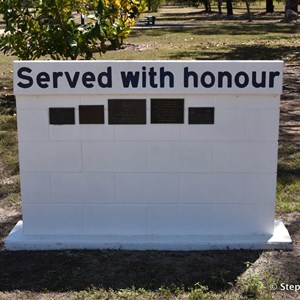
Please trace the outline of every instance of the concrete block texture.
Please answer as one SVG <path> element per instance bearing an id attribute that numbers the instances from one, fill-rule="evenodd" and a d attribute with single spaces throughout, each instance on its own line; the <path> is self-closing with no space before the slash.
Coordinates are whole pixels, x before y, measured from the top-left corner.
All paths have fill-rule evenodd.
<path id="1" fill-rule="evenodd" d="M 15 64 L 20 166 L 23 213 L 23 231 L 25 236 L 53 235 L 58 236 L 141 236 L 145 237 L 158 236 L 222 236 L 272 236 L 274 228 L 274 208 L 275 204 L 280 95 L 282 80 L 282 62 L 153 62 L 87 62 L 69 63 L 19 62 Z M 87 121 L 79 122 L 79 108 L 83 106 L 101 106 L 101 123 L 91 124 Z M 49 117 L 50 108 L 56 108 L 59 113 L 65 108 L 71 110 L 71 121 L 65 123 L 60 120 L 53 124 Z M 144 100 L 142 105 L 135 107 L 137 112 L 127 113 L 129 102 L 122 112 L 122 100 Z M 49 66 L 49 81 L 42 83 L 45 89 L 41 92 L 39 77 L 40 67 Z M 155 104 L 156 117 L 152 115 L 151 104 L 152 99 L 182 99 Z M 110 115 L 109 104 L 114 99 L 119 101 L 114 113 Z M 207 114 L 208 122 L 202 114 L 203 110 Z M 61 73 L 54 71 L 63 66 Z M 95 72 L 95 79 L 91 74 L 83 72 Z M 108 120 L 113 115 L 114 123 Z M 143 121 L 136 115 L 141 113 Z M 117 117 L 126 121 L 118 122 Z M 91 107 L 84 112 L 90 112 Z"/>

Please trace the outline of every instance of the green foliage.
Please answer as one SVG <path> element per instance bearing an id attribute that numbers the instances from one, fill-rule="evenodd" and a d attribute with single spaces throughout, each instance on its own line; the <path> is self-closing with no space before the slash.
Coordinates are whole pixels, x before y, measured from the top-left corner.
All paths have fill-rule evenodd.
<path id="1" fill-rule="evenodd" d="M 216 295 L 212 294 L 214 293 L 209 292 L 207 287 L 203 286 L 198 283 L 196 283 L 192 289 L 190 291 L 188 295 L 188 300 L 212 300 L 217 299 Z"/>
<path id="2" fill-rule="evenodd" d="M 16 104 L 14 96 L 5 94 L 2 98 L 0 95 L 0 114 L 9 115 L 15 115 L 16 113 Z"/>
<path id="3" fill-rule="evenodd" d="M 239 292 L 243 295 L 243 299 L 254 299 L 269 300 L 274 299 L 274 286 L 279 286 L 282 281 L 279 277 L 276 271 L 271 269 L 272 270 L 267 270 L 263 273 L 258 273 L 250 270 L 249 274 L 245 276 L 238 277 L 237 281 L 237 285 L 239 288 Z M 252 262 L 244 262 L 248 270 L 252 267 Z"/>
<path id="4" fill-rule="evenodd" d="M 105 53 L 108 47 L 119 48 L 130 32 L 130 26 L 134 23 L 135 19 L 144 7 L 141 0 L 100 0 L 97 2 L 91 2 L 87 0 L 49 0 L 45 1 L 29 0 L 25 1 L 21 0 L 0 0 L 0 14 L 2 14 L 6 24 L 6 29 L 5 33 L 0 40 L 0 49 L 5 53 L 9 53 L 15 55 L 21 59 L 34 59 L 48 55 L 53 59 L 75 59 L 81 55 L 86 59 L 91 59 L 94 52 Z M 94 13 L 84 25 L 75 19 L 76 13 L 86 15 L 91 8 Z"/>
<path id="5" fill-rule="evenodd" d="M 10 206 L 17 206 L 21 205 L 21 198 L 20 193 L 16 193 L 18 192 L 14 193 L 9 193 L 7 197 L 6 198 L 7 201 Z M 19 188 L 19 185 L 18 186 Z"/>
<path id="6" fill-rule="evenodd" d="M 108 289 L 110 290 L 98 289 L 92 287 L 90 289 L 78 292 L 74 295 L 74 300 L 87 300 L 110 299 L 120 299 L 135 300 L 139 299 L 142 300 L 151 299 L 155 299 L 155 293 L 142 288 L 136 289 L 135 287 L 124 289 L 116 290 Z"/>
<path id="7" fill-rule="evenodd" d="M 266 291 L 266 288 L 263 282 L 258 274 L 253 274 L 246 278 L 239 278 L 239 283 L 243 291 L 243 295 L 251 299 L 261 299 L 263 295 Z"/>

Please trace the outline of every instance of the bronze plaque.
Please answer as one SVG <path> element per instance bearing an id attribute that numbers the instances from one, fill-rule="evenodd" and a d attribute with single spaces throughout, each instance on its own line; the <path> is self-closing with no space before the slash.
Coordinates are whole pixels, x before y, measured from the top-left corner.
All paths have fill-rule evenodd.
<path id="1" fill-rule="evenodd" d="M 104 105 L 80 105 L 79 108 L 79 124 L 104 124 Z"/>
<path id="2" fill-rule="evenodd" d="M 75 124 L 75 108 L 71 107 L 65 108 L 60 107 L 58 108 L 49 108 L 49 123 L 52 125 L 71 125 Z"/>
<path id="3" fill-rule="evenodd" d="M 183 124 L 184 122 L 184 99 L 151 99 L 151 123 L 156 124 Z"/>
<path id="4" fill-rule="evenodd" d="M 120 125 L 146 124 L 146 99 L 108 99 L 108 108 L 109 124 Z"/>
<path id="5" fill-rule="evenodd" d="M 189 107 L 189 124 L 214 124 L 214 107 Z"/>

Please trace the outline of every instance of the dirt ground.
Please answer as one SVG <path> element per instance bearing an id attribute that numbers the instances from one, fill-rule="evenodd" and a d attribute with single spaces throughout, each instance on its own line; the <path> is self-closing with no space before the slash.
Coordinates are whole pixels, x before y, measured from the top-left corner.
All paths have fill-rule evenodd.
<path id="1" fill-rule="evenodd" d="M 190 252 L 144 251 L 30 251 L 11 252 L 3 250 L 4 240 L 17 221 L 21 219 L 21 207 L 10 205 L 4 201 L 0 201 L 0 291 L 18 291 L 47 292 L 54 293 L 58 291 L 67 293 L 92 287 L 119 289 L 123 288 L 140 287 L 153 290 L 160 288 L 161 286 L 170 287 L 174 284 L 178 286 L 192 287 L 196 282 L 207 285 L 210 290 L 215 291 L 232 288 L 227 282 L 234 282 L 240 275 L 245 276 L 250 272 L 257 272 L 261 274 L 268 272 L 275 274 L 280 278 L 280 283 L 300 284 L 300 212 L 296 212 L 278 215 L 277 218 L 283 220 L 293 239 L 294 251 L 212 251 Z M 281 103 L 280 141 L 290 141 L 300 145 L 300 64 L 286 64 L 284 80 L 284 92 Z M 276 291 L 276 299 L 300 299 L 300 292 L 284 292 Z M 252 266 L 248 270 L 245 262 L 249 262 Z"/>

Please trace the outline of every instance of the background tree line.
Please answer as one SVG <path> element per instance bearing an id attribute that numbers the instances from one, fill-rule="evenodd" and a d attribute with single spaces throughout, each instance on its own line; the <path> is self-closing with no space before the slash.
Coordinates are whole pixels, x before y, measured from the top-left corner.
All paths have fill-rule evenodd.
<path id="1" fill-rule="evenodd" d="M 239 1 L 227 0 L 215 0 L 218 7 L 218 13 L 223 14 L 222 7 L 224 1 L 226 5 L 226 13 L 229 17 L 234 14 L 233 9 L 233 3 L 245 3 L 249 16 L 250 14 L 250 5 L 256 1 L 250 0 L 243 0 Z M 204 6 L 204 10 L 208 13 L 212 13 L 212 0 L 170 0 L 173 5 L 177 4 L 178 5 L 187 5 L 191 6 L 198 7 L 202 5 Z M 290 10 L 298 14 L 298 8 L 299 0 L 283 0 L 285 3 L 286 11 Z M 164 0 L 147 0 L 148 9 L 149 11 L 156 12 L 164 2 Z M 273 13 L 275 7 L 274 0 L 265 0 L 265 13 Z M 166 2 L 168 5 L 168 0 Z"/>

